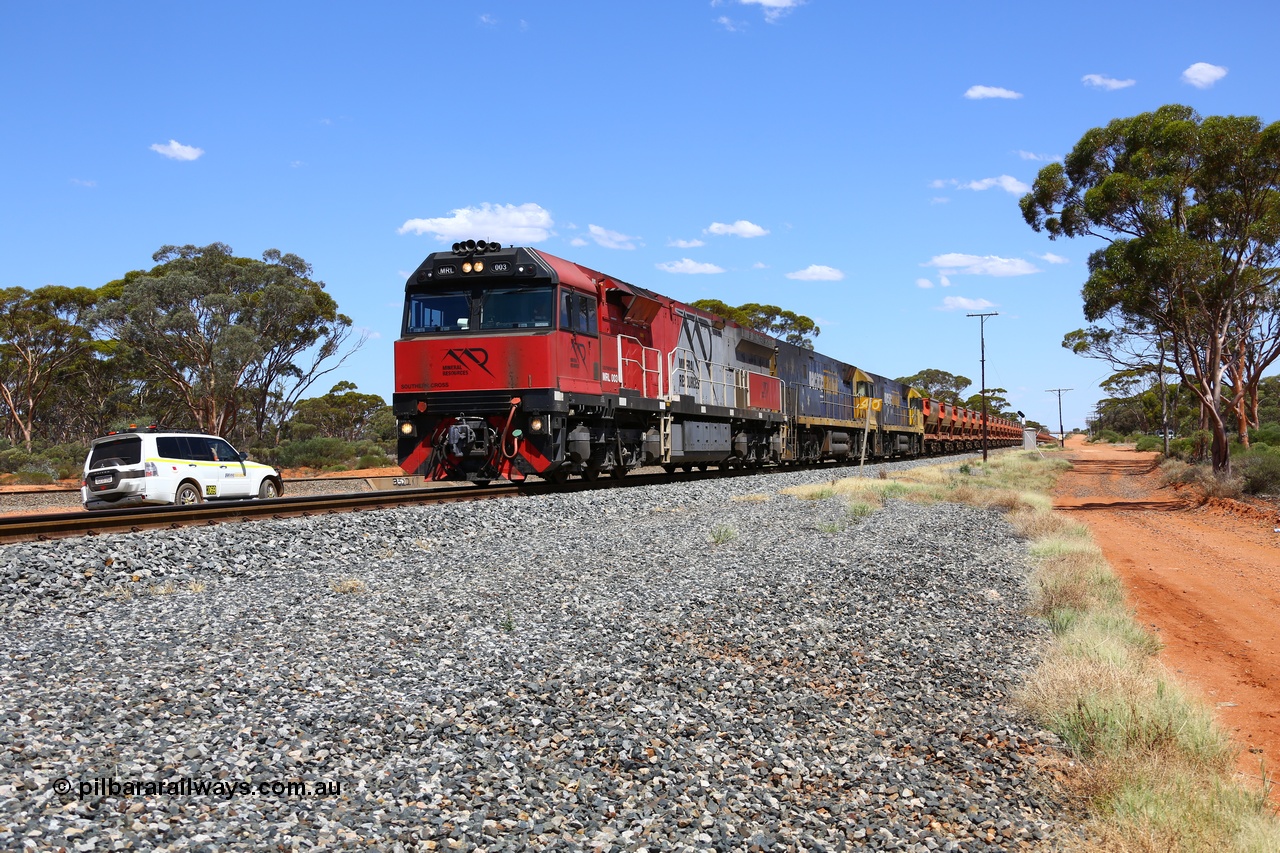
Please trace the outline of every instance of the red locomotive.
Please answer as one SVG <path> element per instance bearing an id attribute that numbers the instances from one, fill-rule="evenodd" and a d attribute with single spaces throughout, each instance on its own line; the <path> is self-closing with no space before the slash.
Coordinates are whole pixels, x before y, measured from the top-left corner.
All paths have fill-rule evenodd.
<path id="1" fill-rule="evenodd" d="M 405 471 L 431 479 L 520 480 L 531 474 L 562 481 L 575 473 L 592 480 L 603 474 L 619 476 L 636 467 L 757 466 L 774 463 L 905 457 L 980 447 L 981 415 L 927 399 L 906 385 L 794 345 L 536 249 L 469 241 L 428 256 L 407 281 L 401 339 L 396 342 L 393 405 L 399 428 L 398 457 Z M 1022 442 L 1021 426 L 1000 418 L 987 418 L 988 442 L 993 448 Z"/>

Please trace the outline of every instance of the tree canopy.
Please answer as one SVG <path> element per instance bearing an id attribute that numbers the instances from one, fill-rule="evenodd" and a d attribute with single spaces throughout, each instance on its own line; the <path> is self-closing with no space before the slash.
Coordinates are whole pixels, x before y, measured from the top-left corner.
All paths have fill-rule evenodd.
<path id="1" fill-rule="evenodd" d="M 1171 105 L 1087 131 L 1063 162 L 1043 167 L 1032 189 L 1020 202 L 1023 218 L 1034 230 L 1048 233 L 1051 239 L 1096 236 L 1108 243 L 1089 256 L 1089 276 L 1082 289 L 1085 318 L 1095 325 L 1074 344 L 1099 344 L 1134 352 L 1123 338 L 1146 338 L 1146 347 L 1166 352 L 1184 387 L 1199 399 L 1203 419 L 1213 435 L 1212 457 L 1215 471 L 1226 474 L 1230 467 L 1224 416 L 1224 388 L 1231 387 L 1230 405 L 1242 414 L 1264 371 L 1278 357 L 1276 309 L 1280 301 L 1280 122 L 1264 127 L 1258 117 L 1202 117 L 1189 107 Z"/>
<path id="2" fill-rule="evenodd" d="M 135 271 L 104 287 L 100 316 L 104 328 L 121 344 L 123 358 L 132 358 L 142 371 L 171 390 L 196 427 L 222 435 L 231 432 L 245 407 L 251 412 L 258 435 L 264 431 L 268 419 L 284 420 L 302 393 L 321 376 L 334 369 L 363 342 L 363 338 L 343 354 L 342 349 L 351 332 L 351 319 L 341 313 L 321 282 L 311 279 L 311 266 L 298 256 L 269 249 L 260 261 L 234 256 L 229 245 L 214 243 L 207 246 L 163 246 L 152 258 L 160 264 L 149 271 Z"/>
<path id="3" fill-rule="evenodd" d="M 910 376 L 899 377 L 896 381 L 906 384 L 917 389 L 927 398 L 955 405 L 964 405 L 963 392 L 972 385 L 972 379 L 937 369 L 924 369 Z"/>
<path id="4" fill-rule="evenodd" d="M 813 341 L 820 333 L 820 327 L 809 317 L 772 305 L 749 303 L 734 307 L 715 299 L 702 299 L 691 303 L 693 307 L 715 314 L 740 325 L 760 331 L 800 347 L 813 349 Z"/>
<path id="5" fill-rule="evenodd" d="M 49 285 L 30 291 L 18 286 L 0 290 L 0 404 L 6 417 L 6 433 L 31 450 L 34 424 L 47 400 L 82 373 L 90 369 L 93 358 L 93 323 L 91 317 L 97 294 L 91 289 Z"/>

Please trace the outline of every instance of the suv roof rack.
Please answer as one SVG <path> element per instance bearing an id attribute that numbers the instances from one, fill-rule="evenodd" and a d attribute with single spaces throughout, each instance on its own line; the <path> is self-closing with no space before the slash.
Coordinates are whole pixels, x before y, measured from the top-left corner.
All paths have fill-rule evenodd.
<path id="1" fill-rule="evenodd" d="M 205 435 L 214 435 L 201 430 L 174 429 L 161 424 L 151 424 L 144 427 L 140 427 L 136 424 L 129 424 L 127 428 L 123 429 L 109 431 L 105 433 L 100 437 L 106 437 L 123 434 L 152 433 L 198 434 Z"/>

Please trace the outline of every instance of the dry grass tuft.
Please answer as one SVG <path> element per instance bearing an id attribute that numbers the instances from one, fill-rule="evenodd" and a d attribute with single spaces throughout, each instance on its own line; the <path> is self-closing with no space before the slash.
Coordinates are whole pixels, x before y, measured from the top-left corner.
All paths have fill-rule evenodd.
<path id="1" fill-rule="evenodd" d="M 765 502 L 770 500 L 770 496 L 766 494 L 759 493 L 753 494 L 733 496 L 731 500 L 735 502 Z"/>
<path id="2" fill-rule="evenodd" d="M 360 595 L 368 592 L 368 587 L 362 580 L 355 578 L 344 578 L 331 581 L 329 585 L 331 590 L 336 593 L 343 594 L 353 594 Z"/>

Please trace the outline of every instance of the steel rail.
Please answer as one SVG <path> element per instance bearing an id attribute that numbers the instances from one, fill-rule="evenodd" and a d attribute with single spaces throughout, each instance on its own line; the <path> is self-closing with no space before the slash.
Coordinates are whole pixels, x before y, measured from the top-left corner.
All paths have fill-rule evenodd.
<path id="1" fill-rule="evenodd" d="M 458 502 L 704 480 L 724 477 L 751 476 L 828 468 L 836 472 L 855 463 L 827 461 L 823 463 L 644 474 L 632 474 L 616 478 L 603 475 L 598 481 L 578 478 L 562 483 L 548 481 L 443 487 L 405 488 L 395 490 L 210 502 L 186 506 L 149 506 L 89 512 L 82 511 L 8 516 L 0 516 L 0 544 L 50 540 L 72 537 L 194 526 L 208 526 L 261 519 L 278 519 L 440 503 Z"/>
<path id="2" fill-rule="evenodd" d="M 449 487 L 406 488 L 395 490 L 210 502 L 185 506 L 147 506 L 86 512 L 82 511 L 34 514 L 0 517 L 0 544 L 50 540 L 62 538 L 194 526 L 206 526 L 271 518 L 277 519 L 439 503 L 472 501 L 556 492 L 582 491 L 621 486 L 637 486 L 740 474 L 745 471 L 732 470 L 725 472 L 699 472 L 640 475 L 591 481 L 579 479 L 562 484 L 545 481 L 517 484 L 465 485 Z"/>

